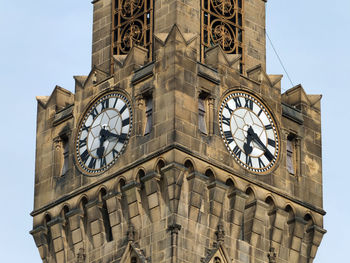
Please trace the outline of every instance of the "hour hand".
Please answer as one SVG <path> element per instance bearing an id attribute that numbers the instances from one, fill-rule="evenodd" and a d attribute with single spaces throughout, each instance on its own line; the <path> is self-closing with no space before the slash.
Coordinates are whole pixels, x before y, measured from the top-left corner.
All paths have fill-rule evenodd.
<path id="1" fill-rule="evenodd" d="M 107 130 L 106 129 L 106 133 L 108 137 L 112 137 L 117 138 L 120 136 L 117 134 L 115 134 Z"/>
<path id="2" fill-rule="evenodd" d="M 259 136 L 255 133 L 252 127 L 250 126 L 248 129 L 248 137 L 249 135 L 251 136 L 253 141 L 257 143 L 262 150 L 264 150 L 265 153 L 264 154 L 266 158 L 271 162 L 274 157 L 270 151 L 267 148 L 264 143 L 260 140 Z"/>

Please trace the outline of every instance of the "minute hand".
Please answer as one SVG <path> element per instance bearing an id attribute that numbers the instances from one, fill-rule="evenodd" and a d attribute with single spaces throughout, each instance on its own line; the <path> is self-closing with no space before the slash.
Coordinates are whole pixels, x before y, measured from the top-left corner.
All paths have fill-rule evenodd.
<path id="1" fill-rule="evenodd" d="M 257 135 L 253 130 L 254 129 L 250 128 L 249 129 L 248 131 L 254 141 L 263 149 L 265 153 L 264 154 L 267 159 L 271 162 L 272 161 L 274 157 L 270 151 L 269 151 L 265 145 L 260 139 Z"/>

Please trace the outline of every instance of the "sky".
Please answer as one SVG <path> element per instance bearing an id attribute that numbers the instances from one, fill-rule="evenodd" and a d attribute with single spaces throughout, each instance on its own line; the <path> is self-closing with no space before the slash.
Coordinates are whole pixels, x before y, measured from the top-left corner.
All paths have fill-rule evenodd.
<path id="1" fill-rule="evenodd" d="M 29 215 L 33 208 L 36 115 L 36 95 L 50 95 L 56 84 L 74 92 L 73 75 L 87 75 L 91 67 L 92 6 L 89 0 L 63 0 L 57 1 L 37 0 L 33 1 L 23 0 L 12 1 L 0 0 L 0 84 L 1 96 L 0 111 L 1 115 L 0 134 L 1 142 L 0 159 L 1 165 L 0 198 L 2 202 L 0 216 L 0 254 L 1 262 L 41 262 L 37 248 L 29 232 L 32 228 L 32 219 Z M 350 240 L 350 212 L 349 197 L 350 173 L 348 169 L 350 144 L 347 133 L 350 129 L 349 106 L 350 89 L 348 80 L 350 56 L 349 52 L 350 42 L 350 0 L 268 0 L 267 5 L 267 32 L 294 85 L 301 84 L 308 94 L 323 94 L 322 105 L 323 171 L 324 187 L 324 209 L 328 212 L 323 221 L 328 232 L 325 236 L 318 251 L 315 263 L 343 262 L 347 259 Z M 272 74 L 285 74 L 281 89 L 286 90 L 292 86 L 269 43 L 267 43 L 267 73 Z"/>

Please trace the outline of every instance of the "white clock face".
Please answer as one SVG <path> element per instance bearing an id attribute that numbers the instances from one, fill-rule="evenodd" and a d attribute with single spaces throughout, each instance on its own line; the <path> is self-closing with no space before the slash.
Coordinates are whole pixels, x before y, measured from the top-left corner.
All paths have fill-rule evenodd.
<path id="1" fill-rule="evenodd" d="M 104 95 L 97 99 L 89 108 L 85 114 L 79 126 L 79 130 L 76 141 L 76 160 L 79 168 L 84 174 L 91 175 L 98 175 L 110 168 L 121 154 L 126 146 L 130 134 L 132 122 L 132 112 L 130 104 L 126 97 L 119 93 L 113 92 Z"/>
<path id="2" fill-rule="evenodd" d="M 254 96 L 242 91 L 234 92 L 225 97 L 221 105 L 219 113 L 219 120 L 221 135 L 227 148 L 238 163 L 246 169 L 255 173 L 262 174 L 269 172 L 275 166 L 279 153 L 279 138 L 277 129 L 274 121 L 270 113 L 263 103 Z"/>

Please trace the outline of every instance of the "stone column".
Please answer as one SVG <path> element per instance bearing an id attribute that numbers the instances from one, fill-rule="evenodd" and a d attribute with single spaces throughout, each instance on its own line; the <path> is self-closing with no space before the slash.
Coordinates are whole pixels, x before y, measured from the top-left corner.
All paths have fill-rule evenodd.
<path id="1" fill-rule="evenodd" d="M 143 136 L 143 130 L 145 120 L 144 115 L 145 117 L 144 110 L 144 99 L 142 95 L 138 95 L 136 98 L 137 105 L 136 114 L 136 135 L 139 136 Z"/>
<path id="2" fill-rule="evenodd" d="M 122 187 L 125 195 L 125 198 L 127 203 L 129 215 L 129 221 L 133 226 L 137 227 L 141 227 L 142 225 L 141 214 L 142 208 L 141 203 L 140 188 L 140 184 L 136 182 L 132 182 Z"/>
<path id="3" fill-rule="evenodd" d="M 111 73 L 111 45 L 112 41 L 111 37 L 112 23 L 112 0 L 92 0 L 93 8 L 93 23 L 92 46 L 92 67 L 95 66 L 103 71 L 107 73 Z"/>
<path id="4" fill-rule="evenodd" d="M 39 227 L 34 228 L 30 233 L 33 237 L 36 245 L 39 251 L 40 256 L 43 262 L 46 263 L 48 262 L 49 255 L 48 246 L 47 234 L 48 232 L 46 227 L 42 226 L 37 226 Z"/>
<path id="5" fill-rule="evenodd" d="M 176 213 L 178 212 L 178 208 L 181 192 L 183 181 L 185 167 L 176 163 L 172 163 L 162 168 L 161 171 L 164 176 L 164 180 L 166 189 L 167 189 L 169 210 L 172 213 Z"/>
<path id="6" fill-rule="evenodd" d="M 287 225 L 292 225 L 291 241 L 290 245 L 290 249 L 289 262 L 294 263 L 299 263 L 299 259 L 301 248 L 302 240 L 304 236 L 305 228 L 307 222 L 303 219 L 299 217 L 295 217 L 295 218 L 289 221 Z"/>
<path id="7" fill-rule="evenodd" d="M 247 198 L 248 200 L 248 195 L 241 191 L 237 189 L 229 193 L 228 194 L 229 203 L 228 222 L 230 222 L 231 228 L 231 234 L 232 238 L 237 239 L 241 238 L 240 237 L 241 229 L 243 226 L 243 222 L 242 222 L 244 210 L 245 210 L 245 205 Z"/>
<path id="8" fill-rule="evenodd" d="M 153 172 L 141 178 L 141 179 L 144 184 L 145 188 L 145 192 L 147 196 L 148 206 L 150 217 L 152 222 L 154 222 L 160 219 L 161 218 L 160 203 L 160 188 L 159 184 L 161 177 L 161 175 L 155 172 Z"/>
<path id="9" fill-rule="evenodd" d="M 283 233 L 288 217 L 288 213 L 282 209 L 276 208 L 276 209 L 272 211 L 269 215 L 270 217 L 274 217 L 274 221 L 272 222 L 270 235 L 271 244 L 271 248 L 273 248 L 276 250 L 276 254 L 278 255 L 282 244 Z"/>
<path id="10" fill-rule="evenodd" d="M 215 99 L 213 97 L 209 97 L 208 99 L 209 109 L 209 126 L 208 135 L 210 136 L 214 134 L 214 105 Z"/>
<path id="11" fill-rule="evenodd" d="M 123 214 L 122 216 L 121 198 L 122 194 L 118 192 L 110 192 L 103 198 L 105 198 L 108 210 L 109 218 L 113 237 L 117 237 L 121 235 L 122 231 L 122 222 Z"/>
<path id="12" fill-rule="evenodd" d="M 201 206 L 202 206 L 203 196 L 206 190 L 206 185 L 208 181 L 208 178 L 201 174 L 197 172 L 192 172 L 194 173 L 189 174 L 187 178 L 189 187 L 189 194 L 188 201 L 189 199 L 188 212 L 188 218 L 194 221 L 194 222 L 198 222 Z"/>
<path id="13" fill-rule="evenodd" d="M 105 234 L 104 230 L 103 219 L 101 212 L 101 204 L 97 199 L 91 201 L 87 203 L 86 207 L 88 222 L 88 228 L 93 248 L 97 248 L 101 246 L 106 240 Z"/>
<path id="14" fill-rule="evenodd" d="M 313 238 L 311 241 L 311 245 L 309 257 L 309 262 L 312 263 L 316 255 L 316 253 L 321 242 L 324 234 L 327 232 L 326 230 L 316 225 L 314 225 L 307 231 L 313 231 Z"/>
<path id="15" fill-rule="evenodd" d="M 265 232 L 267 224 L 268 219 L 267 216 L 267 212 L 269 208 L 268 204 L 264 202 L 259 200 L 256 200 L 251 203 L 247 205 L 250 206 L 252 210 L 250 211 L 254 213 L 251 223 L 251 228 L 248 229 L 248 233 L 244 233 L 248 235 L 248 239 L 247 239 L 253 247 L 258 248 L 264 250 L 266 244 L 269 240 L 265 238 Z"/>
<path id="16" fill-rule="evenodd" d="M 214 181 L 208 185 L 209 195 L 209 203 L 210 203 L 209 207 L 210 211 L 209 218 L 209 224 L 210 228 L 216 228 L 223 216 L 223 208 L 225 197 L 226 192 L 228 187 L 222 183 L 218 181 Z"/>
<path id="17" fill-rule="evenodd" d="M 63 219 L 59 217 L 58 217 L 48 222 L 48 227 L 50 227 L 54 254 L 57 262 L 62 263 L 67 262 L 67 254 L 66 256 L 67 251 L 65 249 L 65 244 L 66 240 L 64 240 L 64 235 L 65 237 L 63 226 Z"/>
<path id="18" fill-rule="evenodd" d="M 75 209 L 70 211 L 66 214 L 69 223 L 72 240 L 72 245 L 73 245 L 72 249 L 75 257 L 77 257 L 77 255 L 81 248 L 83 251 L 85 248 L 84 242 L 85 236 L 85 227 L 83 222 L 84 220 L 83 216 L 84 216 L 83 212 L 79 209 Z"/>

